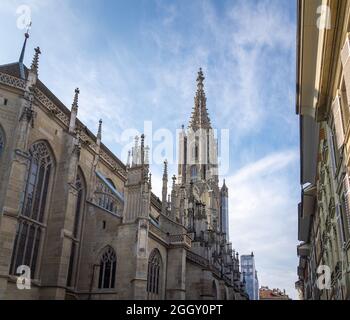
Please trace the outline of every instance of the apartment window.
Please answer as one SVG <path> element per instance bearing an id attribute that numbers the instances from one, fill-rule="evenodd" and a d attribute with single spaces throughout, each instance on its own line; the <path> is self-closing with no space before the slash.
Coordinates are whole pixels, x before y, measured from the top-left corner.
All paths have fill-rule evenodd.
<path id="1" fill-rule="evenodd" d="M 350 237 L 350 182 L 348 174 L 346 174 L 343 181 L 343 191 L 341 194 L 341 204 L 342 210 L 343 216 L 342 214 L 343 228 L 345 237 L 345 241 L 347 241 Z"/>
<path id="2" fill-rule="evenodd" d="M 336 173 L 337 165 L 336 167 L 335 150 L 334 137 L 332 131 L 331 126 L 330 128 L 327 124 L 326 130 L 327 134 L 327 142 L 329 149 L 331 162 L 331 169 L 332 177 L 335 177 Z"/>
<path id="3" fill-rule="evenodd" d="M 330 132 L 331 153 L 333 169 L 334 169 L 334 178 L 336 175 L 337 169 L 340 163 L 340 153 L 338 148 L 337 147 L 337 142 L 335 132 L 335 128 L 333 124 L 331 131 Z"/>
<path id="4" fill-rule="evenodd" d="M 343 122 L 344 128 L 348 128 L 347 127 L 350 117 L 350 113 L 348 101 L 347 96 L 346 88 L 345 84 L 345 80 L 343 80 L 341 86 L 341 90 L 340 94 L 341 98 L 341 104 L 343 117 L 344 121 Z"/>
<path id="5" fill-rule="evenodd" d="M 99 278 L 98 287 L 100 289 L 108 289 L 115 288 L 116 268 L 116 266 L 117 260 L 115 251 L 110 247 L 107 247 L 101 257 L 100 262 Z"/>
<path id="6" fill-rule="evenodd" d="M 33 145 L 30 150 L 30 154 L 31 158 L 27 180 L 26 191 L 22 210 L 18 222 L 10 270 L 10 274 L 16 274 L 17 266 L 24 265 L 31 267 L 31 277 L 34 278 L 36 274 L 36 269 L 38 257 L 38 253 L 44 226 L 44 217 L 47 205 L 49 183 L 53 169 L 53 158 L 46 143 L 44 142 L 38 142 Z"/>
<path id="7" fill-rule="evenodd" d="M 334 99 L 332 105 L 332 111 L 334 126 L 334 132 L 336 136 L 337 148 L 340 150 L 344 143 L 344 128 L 343 123 L 344 119 L 343 118 L 340 97 L 338 94 Z"/>

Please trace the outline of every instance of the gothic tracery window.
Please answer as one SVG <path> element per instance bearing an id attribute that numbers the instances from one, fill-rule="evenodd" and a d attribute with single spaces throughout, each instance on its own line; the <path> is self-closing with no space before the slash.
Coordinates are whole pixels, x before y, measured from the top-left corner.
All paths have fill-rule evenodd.
<path id="1" fill-rule="evenodd" d="M 116 268 L 116 264 L 117 260 L 115 251 L 110 247 L 107 247 L 107 248 L 102 255 L 100 261 L 98 288 L 101 289 L 108 289 L 115 288 Z"/>
<path id="2" fill-rule="evenodd" d="M 95 195 L 95 200 L 97 205 L 104 209 L 113 213 L 117 213 L 120 209 L 122 196 L 119 193 L 111 180 L 107 178 L 104 178 L 101 174 L 97 174 L 97 183 Z"/>
<path id="3" fill-rule="evenodd" d="M 191 179 L 194 183 L 197 179 L 197 173 L 198 175 L 197 170 L 197 166 L 195 165 L 194 164 L 191 168 Z"/>
<path id="4" fill-rule="evenodd" d="M 156 249 L 151 252 L 151 253 L 149 257 L 148 265 L 147 284 L 147 295 L 149 300 L 156 300 L 161 298 L 161 288 L 162 266 L 162 261 L 161 256 L 158 250 Z"/>
<path id="5" fill-rule="evenodd" d="M 30 150 L 30 164 L 27 179 L 25 195 L 22 210 L 18 220 L 16 235 L 12 256 L 10 271 L 11 274 L 16 274 L 16 270 L 18 266 L 23 265 L 29 266 L 31 270 L 31 277 L 35 278 L 38 257 L 38 253 L 44 226 L 45 228 L 44 218 L 47 205 L 49 183 L 53 167 L 53 159 L 46 142 L 38 142 L 33 145 Z"/>

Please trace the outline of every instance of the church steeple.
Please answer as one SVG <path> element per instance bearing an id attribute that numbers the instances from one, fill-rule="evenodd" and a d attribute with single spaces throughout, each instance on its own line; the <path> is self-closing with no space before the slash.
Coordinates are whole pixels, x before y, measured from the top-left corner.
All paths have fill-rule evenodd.
<path id="1" fill-rule="evenodd" d="M 206 106 L 206 98 L 204 88 L 204 83 L 205 78 L 201 67 L 198 72 L 197 81 L 197 90 L 196 95 L 194 99 L 194 105 L 189 127 L 196 131 L 199 129 L 211 129 L 211 125 L 208 113 Z"/>

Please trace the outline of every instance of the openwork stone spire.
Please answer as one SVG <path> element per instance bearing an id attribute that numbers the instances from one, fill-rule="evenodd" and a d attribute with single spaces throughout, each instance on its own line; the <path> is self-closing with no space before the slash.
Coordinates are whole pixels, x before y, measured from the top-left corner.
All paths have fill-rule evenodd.
<path id="1" fill-rule="evenodd" d="M 76 87 L 75 92 L 74 98 L 72 106 L 72 111 L 75 110 L 73 111 L 77 111 L 78 107 L 78 97 L 80 93 L 80 91 L 78 87 L 77 89 Z"/>
<path id="2" fill-rule="evenodd" d="M 35 47 L 35 52 L 31 67 L 31 70 L 35 72 L 37 75 L 38 71 L 39 61 L 39 56 L 41 53 L 40 49 L 38 46 L 36 49 Z"/>
<path id="3" fill-rule="evenodd" d="M 97 137 L 97 138 L 101 143 L 102 135 L 102 119 L 100 119 L 99 122 Z"/>
<path id="4" fill-rule="evenodd" d="M 80 92 L 78 88 L 76 88 L 73 102 L 71 110 L 70 118 L 69 131 L 70 133 L 74 133 L 76 125 L 76 119 L 78 111 L 78 96 Z"/>
<path id="5" fill-rule="evenodd" d="M 196 95 L 194 99 L 194 106 L 191 118 L 189 127 L 195 131 L 199 129 L 211 129 L 211 125 L 208 113 L 206 106 L 206 98 L 204 90 L 204 83 L 205 78 L 201 67 L 198 72 L 197 83 L 197 90 Z"/>

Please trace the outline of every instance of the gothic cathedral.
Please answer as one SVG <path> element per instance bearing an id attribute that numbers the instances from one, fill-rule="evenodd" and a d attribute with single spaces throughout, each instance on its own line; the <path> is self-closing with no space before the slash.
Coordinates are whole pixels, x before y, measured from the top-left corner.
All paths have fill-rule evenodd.
<path id="1" fill-rule="evenodd" d="M 220 188 L 218 174 L 218 147 L 207 111 L 203 71 L 199 70 L 193 111 L 188 128 L 183 128 L 179 135 L 178 175 L 172 177 L 172 189 L 168 191 L 168 164 L 164 163 L 162 198 L 157 198 L 153 193 L 145 136 L 137 137 L 126 165 L 102 143 L 102 120 L 95 135 L 77 118 L 80 92 L 76 89 L 70 110 L 41 82 L 38 76 L 40 49 L 36 48 L 31 68 L 24 66 L 25 48 L 30 35 L 26 34 L 24 45 L 18 62 L 0 65 L 0 299 L 150 299 L 235 300 L 248 299 L 239 269 L 239 257 L 229 241 L 228 190 L 225 184 Z"/>

